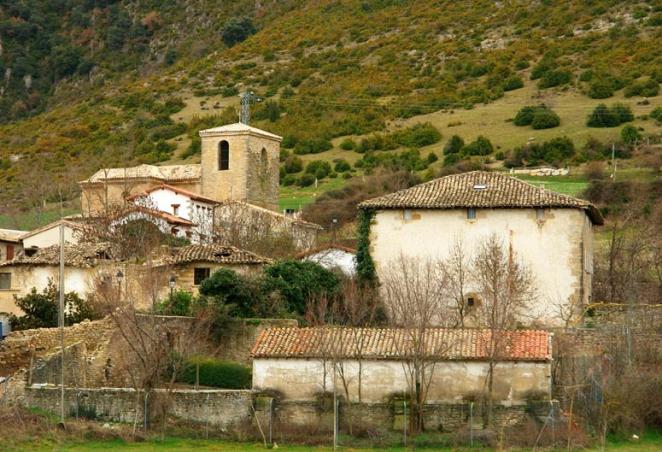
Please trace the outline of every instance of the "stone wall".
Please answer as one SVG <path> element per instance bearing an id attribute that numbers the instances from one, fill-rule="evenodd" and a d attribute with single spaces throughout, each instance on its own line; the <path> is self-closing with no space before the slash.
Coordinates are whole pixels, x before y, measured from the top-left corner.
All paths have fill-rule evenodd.
<path id="1" fill-rule="evenodd" d="M 253 391 L 247 390 L 174 390 L 170 392 L 163 390 L 154 390 L 147 398 L 147 406 L 152 420 L 158 415 L 159 407 L 168 404 L 170 414 L 183 420 L 202 423 L 206 423 L 222 430 L 240 426 L 250 422 L 252 415 Z M 102 421 L 132 423 L 137 420 L 140 425 L 144 421 L 145 394 L 129 388 L 93 388 L 80 389 L 66 388 L 65 393 L 65 411 L 67 415 L 85 417 Z M 60 412 L 60 389 L 55 387 L 37 387 L 33 386 L 25 389 L 24 405 L 28 407 L 36 407 L 52 412 Z"/>

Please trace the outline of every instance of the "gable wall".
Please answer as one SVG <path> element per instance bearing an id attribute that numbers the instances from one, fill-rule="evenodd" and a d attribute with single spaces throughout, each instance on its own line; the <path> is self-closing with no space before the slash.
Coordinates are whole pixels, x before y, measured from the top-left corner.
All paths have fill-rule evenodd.
<path id="1" fill-rule="evenodd" d="M 493 233 L 497 234 L 506 246 L 511 245 L 520 260 L 532 271 L 539 298 L 538 303 L 529 310 L 533 320 L 546 325 L 561 325 L 557 304 L 571 305 L 578 309 L 587 302 L 590 293 L 592 266 L 592 229 L 591 224 L 584 212 L 578 209 L 545 209 L 544 221 L 538 223 L 535 209 L 477 209 L 476 220 L 468 220 L 466 209 L 448 210 L 412 210 L 410 219 L 405 221 L 404 210 L 386 210 L 377 212 L 370 231 L 371 253 L 376 264 L 378 275 L 401 255 L 434 260 L 445 259 L 457 238 L 461 240 L 469 257 L 474 255 L 478 244 Z M 527 324 L 532 322 L 528 319 L 523 319 Z"/>

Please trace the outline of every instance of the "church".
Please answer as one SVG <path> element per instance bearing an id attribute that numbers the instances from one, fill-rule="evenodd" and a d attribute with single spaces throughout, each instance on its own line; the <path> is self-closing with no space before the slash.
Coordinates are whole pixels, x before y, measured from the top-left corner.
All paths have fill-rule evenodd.
<path id="1" fill-rule="evenodd" d="M 134 206 L 122 220 L 149 219 L 163 231 L 196 243 L 210 242 L 232 229 L 261 234 L 286 232 L 291 235 L 299 249 L 307 249 L 315 246 L 317 234 L 322 228 L 314 224 L 286 216 L 278 212 L 279 194 L 279 178 L 280 136 L 242 123 L 237 123 L 199 131 L 201 146 L 201 163 L 158 166 L 145 164 L 126 168 L 102 168 L 85 180 L 80 182 L 82 212 L 84 217 L 105 216 L 119 206 Z M 256 233 L 256 225 L 261 227 Z"/>

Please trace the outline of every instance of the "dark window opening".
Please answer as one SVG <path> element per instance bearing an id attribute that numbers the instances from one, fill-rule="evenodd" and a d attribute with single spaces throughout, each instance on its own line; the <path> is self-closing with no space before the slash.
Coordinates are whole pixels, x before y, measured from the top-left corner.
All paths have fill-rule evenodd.
<path id="1" fill-rule="evenodd" d="M 471 307 L 475 305 L 475 298 L 471 297 L 470 296 L 467 300 L 467 306 Z"/>
<path id="2" fill-rule="evenodd" d="M 229 170 L 229 143 L 224 140 L 219 143 L 218 160 L 218 170 Z"/>
<path id="3" fill-rule="evenodd" d="M 14 257 L 14 245 L 10 244 L 9 243 L 6 247 L 6 260 L 12 260 Z"/>
<path id="4" fill-rule="evenodd" d="M 194 285 L 197 285 L 196 286 L 201 284 L 203 280 L 207 279 L 210 275 L 210 269 L 208 268 L 194 268 Z"/>
<path id="5" fill-rule="evenodd" d="M 178 204 L 172 204 L 173 213 L 174 215 L 178 215 L 178 213 L 180 205 Z"/>
<path id="6" fill-rule="evenodd" d="M 468 208 L 467 211 L 467 219 L 474 220 L 472 219 L 476 219 L 476 209 L 474 208 Z"/>
<path id="7" fill-rule="evenodd" d="M 0 290 L 10 290 L 11 288 L 11 273 L 0 273 Z"/>

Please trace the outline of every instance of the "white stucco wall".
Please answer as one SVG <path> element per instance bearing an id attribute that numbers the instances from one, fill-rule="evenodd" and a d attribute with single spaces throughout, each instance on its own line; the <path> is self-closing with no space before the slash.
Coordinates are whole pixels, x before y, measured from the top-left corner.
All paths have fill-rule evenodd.
<path id="1" fill-rule="evenodd" d="M 355 254 L 339 249 L 326 249 L 305 257 L 304 260 L 314 262 L 319 264 L 323 267 L 329 269 L 334 269 L 336 268 L 340 270 L 345 274 L 351 276 L 355 274 L 356 270 L 356 258 Z"/>
<path id="2" fill-rule="evenodd" d="M 29 237 L 23 239 L 23 248 L 32 248 L 34 247 L 41 248 L 59 244 L 60 236 L 60 229 L 59 225 L 53 225 L 52 227 L 37 233 Z M 72 244 L 77 244 L 78 240 L 77 231 L 70 227 L 65 225 L 65 242 Z"/>
<path id="3" fill-rule="evenodd" d="M 477 245 L 492 234 L 497 234 L 506 246 L 511 246 L 519 258 L 533 273 L 538 294 L 538 300 L 535 306 L 531 306 L 528 314 L 539 323 L 557 325 L 561 324 L 558 305 L 570 303 L 577 308 L 589 301 L 592 269 L 592 233 L 590 220 L 583 211 L 576 209 L 544 209 L 544 220 L 538 221 L 535 209 L 477 209 L 475 220 L 468 220 L 466 209 L 449 210 L 412 210 L 405 215 L 404 210 L 390 210 L 378 211 L 370 228 L 371 254 L 375 262 L 378 275 L 402 255 L 434 260 L 447 258 L 455 241 L 460 239 L 469 257 L 474 255 Z M 532 319 L 521 319 L 530 324 Z"/>
<path id="4" fill-rule="evenodd" d="M 274 389 L 283 393 L 287 400 L 313 400 L 320 391 L 333 391 L 333 367 L 330 361 L 325 362 L 314 359 L 253 359 L 253 389 Z M 463 397 L 471 393 L 485 391 L 489 366 L 487 362 L 473 361 L 437 362 L 432 371 L 432 381 L 428 395 L 428 402 L 444 402 L 461 401 Z M 526 391 L 540 391 L 551 394 L 550 364 L 545 362 L 506 362 L 496 365 L 494 387 L 495 395 L 499 400 L 515 402 L 522 401 Z M 385 402 L 394 393 L 407 391 L 407 367 L 403 362 L 386 360 L 363 360 L 361 373 L 362 401 L 369 403 Z M 344 361 L 343 364 L 351 398 L 354 402 L 358 400 L 359 365 L 357 361 Z M 342 382 L 338 376 L 336 380 L 338 392 L 344 394 Z"/>

